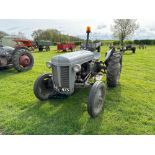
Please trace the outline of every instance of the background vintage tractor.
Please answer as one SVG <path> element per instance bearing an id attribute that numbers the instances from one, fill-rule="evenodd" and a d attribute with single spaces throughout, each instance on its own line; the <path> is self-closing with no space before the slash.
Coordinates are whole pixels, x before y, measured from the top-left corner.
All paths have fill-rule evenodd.
<path id="1" fill-rule="evenodd" d="M 133 46 L 133 45 L 119 46 L 110 45 L 109 48 L 110 49 L 116 49 L 116 48 L 124 52 L 128 51 L 132 51 L 132 53 L 135 53 L 136 51 L 136 47 Z"/>
<path id="2" fill-rule="evenodd" d="M 136 51 L 136 47 L 135 47 L 131 45 L 127 45 L 126 47 L 125 45 L 124 52 L 127 51 L 132 51 L 132 53 L 135 53 Z"/>
<path id="3" fill-rule="evenodd" d="M 100 49 L 101 43 L 89 43 L 89 35 L 91 31 L 89 26 L 87 28 L 87 39 L 85 45 L 81 50 L 56 56 L 49 62 L 47 62 L 47 66 L 52 69 L 52 73 L 45 74 L 38 77 L 34 84 L 34 93 L 36 97 L 40 100 L 46 100 L 51 98 L 67 96 L 73 94 L 76 88 L 83 87 L 90 87 L 90 93 L 89 93 L 87 109 L 90 116 L 94 118 L 99 115 L 103 108 L 104 104 L 106 88 L 105 84 L 101 80 L 104 73 L 106 75 L 107 83 L 108 87 L 115 87 L 118 83 L 122 67 L 122 51 L 118 51 L 118 52 L 112 49 L 107 52 L 104 62 L 99 60 L 100 56 Z"/>
<path id="4" fill-rule="evenodd" d="M 26 71 L 32 68 L 34 63 L 34 60 L 32 55 L 27 48 L 22 47 L 14 48 L 6 46 L 1 46 L 0 49 L 0 69 L 5 69 L 9 67 L 14 67 L 17 71 L 21 72 L 22 71 Z"/>

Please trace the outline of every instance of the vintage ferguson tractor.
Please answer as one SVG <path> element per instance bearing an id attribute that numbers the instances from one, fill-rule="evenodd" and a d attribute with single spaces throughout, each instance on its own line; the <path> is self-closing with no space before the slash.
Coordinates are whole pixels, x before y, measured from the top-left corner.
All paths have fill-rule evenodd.
<path id="1" fill-rule="evenodd" d="M 60 55 L 53 57 L 52 61 L 47 62 L 47 67 L 52 68 L 52 73 L 45 74 L 38 77 L 34 84 L 34 93 L 36 97 L 40 100 L 46 100 L 52 98 L 64 96 L 68 96 L 74 93 L 75 89 L 81 87 L 91 87 L 88 99 L 88 103 L 87 108 L 89 115 L 94 118 L 99 115 L 103 108 L 104 104 L 106 88 L 105 84 L 101 80 L 103 74 L 106 74 L 107 84 L 110 87 L 115 87 L 118 83 L 122 67 L 122 51 L 116 52 L 113 48 L 107 52 L 104 62 L 99 60 L 100 56 L 100 49 L 101 43 L 91 44 L 89 42 L 89 33 L 91 32 L 90 27 L 87 27 L 87 39 L 85 45 L 81 50 L 70 53 Z"/>
<path id="2" fill-rule="evenodd" d="M 135 47 L 131 45 L 127 45 L 124 49 L 124 53 L 126 51 L 132 51 L 132 53 L 135 53 L 136 51 L 136 47 Z"/>
<path id="3" fill-rule="evenodd" d="M 19 48 L 14 48 L 6 46 L 0 46 L 0 69 L 5 69 L 10 67 L 14 67 L 17 71 L 22 72 L 22 71 L 26 71 L 32 68 L 34 63 L 34 60 L 32 55 L 27 48 L 21 47 L 23 48 L 17 47 Z"/>
<path id="4" fill-rule="evenodd" d="M 109 49 L 116 48 L 122 51 L 122 52 L 131 51 L 133 52 L 131 53 L 135 53 L 136 51 L 136 47 L 135 47 L 131 45 L 124 46 L 120 47 L 116 47 L 113 45 L 111 45 L 110 44 Z"/>

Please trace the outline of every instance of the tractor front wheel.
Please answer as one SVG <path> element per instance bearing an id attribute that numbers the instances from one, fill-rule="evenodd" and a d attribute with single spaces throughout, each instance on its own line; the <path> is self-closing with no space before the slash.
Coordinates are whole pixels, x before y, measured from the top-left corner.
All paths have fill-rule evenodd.
<path id="1" fill-rule="evenodd" d="M 89 95 L 88 101 L 87 110 L 90 116 L 93 118 L 97 117 L 101 112 L 103 108 L 104 104 L 105 96 L 106 89 L 104 84 L 100 81 L 96 81 L 98 82 L 95 82 L 91 88 Z"/>
<path id="2" fill-rule="evenodd" d="M 34 88 L 33 88 L 35 96 L 40 100 L 46 100 L 52 98 L 55 94 L 56 96 L 56 91 L 54 90 L 52 77 L 53 77 L 51 73 L 47 73 L 49 74 L 45 74 L 38 77 L 34 84 Z"/>

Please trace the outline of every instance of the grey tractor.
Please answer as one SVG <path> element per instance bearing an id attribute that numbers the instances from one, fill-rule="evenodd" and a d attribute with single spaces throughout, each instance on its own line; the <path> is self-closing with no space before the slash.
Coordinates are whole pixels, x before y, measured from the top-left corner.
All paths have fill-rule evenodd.
<path id="1" fill-rule="evenodd" d="M 13 67 L 18 71 L 20 72 L 25 71 L 26 71 L 32 68 L 34 63 L 34 60 L 32 55 L 27 48 L 14 48 L 7 46 L 2 46 L 1 44 L 0 49 L 0 68 L 1 70 L 4 69 L 8 68 Z"/>
<path id="2" fill-rule="evenodd" d="M 52 68 L 52 73 L 45 74 L 38 77 L 34 84 L 34 93 L 36 97 L 40 100 L 46 100 L 52 98 L 72 95 L 77 88 L 84 87 L 90 87 L 90 91 L 88 99 L 87 109 L 90 116 L 94 118 L 99 115 L 104 107 L 105 95 L 106 90 L 106 86 L 104 82 L 102 82 L 102 77 L 105 73 L 106 77 L 107 85 L 110 87 L 116 87 L 119 80 L 122 67 L 122 51 L 115 51 L 115 49 L 110 49 L 107 53 L 104 61 L 100 61 L 100 51 L 101 43 L 96 43 L 94 44 L 89 42 L 89 37 L 90 29 L 88 26 L 87 31 L 87 39 L 85 45 L 83 44 L 80 50 L 70 53 L 54 56 L 52 60 L 47 63 L 47 67 Z"/>

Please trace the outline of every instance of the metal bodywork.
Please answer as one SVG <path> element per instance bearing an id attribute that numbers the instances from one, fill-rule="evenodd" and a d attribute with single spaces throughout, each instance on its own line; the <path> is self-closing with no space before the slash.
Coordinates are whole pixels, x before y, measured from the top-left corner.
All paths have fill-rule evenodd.
<path id="1" fill-rule="evenodd" d="M 12 55 L 15 49 L 15 48 L 10 47 L 6 46 L 4 47 L 0 47 L 0 68 L 3 67 L 7 66 L 11 61 Z"/>
<path id="2" fill-rule="evenodd" d="M 59 92 L 61 92 L 68 95 L 73 93 L 74 91 L 76 80 L 77 73 L 73 70 L 74 66 L 79 65 L 81 66 L 82 65 L 86 63 L 92 64 L 90 66 L 90 72 L 93 72 L 95 62 L 97 62 L 101 54 L 95 51 L 94 52 L 85 50 L 80 50 L 80 51 L 59 55 L 52 58 L 51 62 L 49 62 L 52 68 L 53 77 L 53 81 L 55 86 L 55 89 Z M 105 60 L 107 61 L 110 56 L 112 52 L 112 50 L 109 50 L 107 56 Z"/>
<path id="3" fill-rule="evenodd" d="M 52 44 L 52 42 L 51 41 L 41 40 L 36 40 L 37 47 L 38 46 L 51 46 Z"/>
<path id="4" fill-rule="evenodd" d="M 59 89 L 64 88 L 64 90 L 67 90 L 63 92 L 66 94 L 72 94 L 74 91 L 74 86 L 76 73 L 73 69 L 74 66 L 77 65 L 81 65 L 85 63 L 90 61 L 95 60 L 95 54 L 97 54 L 96 52 L 94 53 L 90 51 L 80 50 L 82 51 L 78 51 L 61 55 L 53 57 L 52 61 L 51 61 L 53 76 L 54 83 L 57 87 Z"/>

